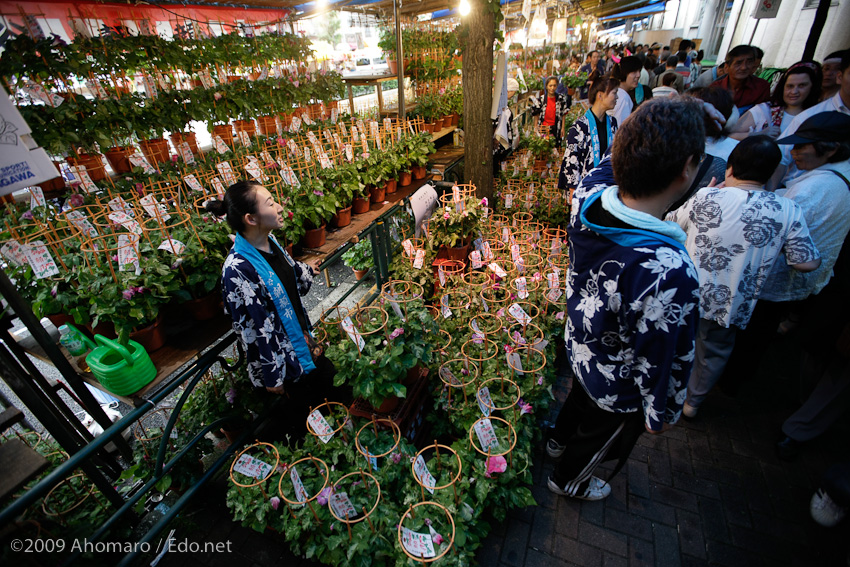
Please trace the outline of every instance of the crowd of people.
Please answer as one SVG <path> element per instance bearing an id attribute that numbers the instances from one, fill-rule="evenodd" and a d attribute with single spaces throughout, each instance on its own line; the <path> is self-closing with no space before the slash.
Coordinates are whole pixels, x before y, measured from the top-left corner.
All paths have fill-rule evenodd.
<path id="1" fill-rule="evenodd" d="M 805 354 L 801 382 L 810 381 L 800 409 L 784 421 L 775 450 L 780 459 L 794 459 L 804 443 L 825 432 L 850 404 L 850 247 L 844 245 L 850 228 L 850 50 L 830 54 L 823 63 L 802 60 L 783 72 L 775 88 L 755 75 L 763 53 L 749 44 L 732 48 L 720 66 L 700 70 L 702 55 L 686 40 L 675 54 L 655 46 L 637 46 L 632 53 L 589 53 L 582 69 L 588 73 L 586 112 L 568 129 L 558 186 L 571 194 L 566 331 L 567 355 L 576 380 L 547 445 L 549 456 L 561 459 L 548 483 L 554 493 L 589 500 L 605 499 L 611 487 L 592 473 L 601 461 L 617 458 L 621 467 L 641 433 L 662 433 L 683 416 L 695 420 L 715 385 L 730 394 L 758 372 L 761 357 L 777 334 L 797 332 Z M 837 514 L 848 506 L 833 506 Z"/>

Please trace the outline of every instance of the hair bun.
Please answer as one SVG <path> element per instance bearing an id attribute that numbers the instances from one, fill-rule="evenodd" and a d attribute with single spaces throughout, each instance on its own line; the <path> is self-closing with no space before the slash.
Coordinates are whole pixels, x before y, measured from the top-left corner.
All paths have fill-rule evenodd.
<path id="1" fill-rule="evenodd" d="M 205 208 L 207 211 L 213 214 L 218 217 L 224 216 L 227 212 L 227 208 L 225 204 L 222 200 L 215 199 L 211 199 L 206 203 Z"/>

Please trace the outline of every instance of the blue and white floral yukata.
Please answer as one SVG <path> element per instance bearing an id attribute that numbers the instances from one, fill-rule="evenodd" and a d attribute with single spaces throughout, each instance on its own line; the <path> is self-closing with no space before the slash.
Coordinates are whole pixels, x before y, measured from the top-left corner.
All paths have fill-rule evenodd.
<path id="1" fill-rule="evenodd" d="M 255 387 L 279 387 L 293 383 L 314 368 L 311 360 L 300 360 L 292 340 L 304 342 L 303 336 L 291 337 L 287 334 L 284 319 L 279 315 L 275 299 L 254 264 L 234 245 L 223 266 L 222 285 L 225 310 L 233 318 L 233 327 L 246 349 L 248 376 Z M 294 271 L 298 293 L 303 297 L 311 288 L 313 277 L 312 269 L 306 264 L 294 260 L 283 250 L 284 257 Z M 278 245 L 272 240 L 272 246 Z"/>

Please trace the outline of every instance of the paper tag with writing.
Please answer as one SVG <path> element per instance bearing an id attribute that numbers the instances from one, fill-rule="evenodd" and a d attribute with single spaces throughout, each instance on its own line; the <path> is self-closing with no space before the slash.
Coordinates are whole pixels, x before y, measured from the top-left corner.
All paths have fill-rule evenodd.
<path id="1" fill-rule="evenodd" d="M 334 132 L 332 138 L 333 136 L 333 142 L 338 150 L 343 152 L 344 146 L 344 145 L 338 133 Z"/>
<path id="2" fill-rule="evenodd" d="M 420 249 L 416 251 L 415 258 L 412 266 L 416 269 L 420 269 L 423 267 L 425 256 L 425 249 Z"/>
<path id="3" fill-rule="evenodd" d="M 348 137 L 348 131 L 345 123 L 340 121 L 339 126 L 344 136 Z"/>
<path id="4" fill-rule="evenodd" d="M 142 230 L 138 223 L 121 210 L 108 214 L 108 218 L 113 221 L 113 222 L 122 226 L 135 235 L 142 235 Z"/>
<path id="5" fill-rule="evenodd" d="M 447 319 L 452 316 L 452 312 L 449 307 L 449 303 L 448 296 L 441 296 L 441 311 L 443 318 Z"/>
<path id="6" fill-rule="evenodd" d="M 161 203 L 157 203 L 155 196 L 152 193 L 140 199 L 140 204 L 142 204 L 143 208 L 151 218 L 157 219 L 158 222 L 168 221 L 171 217 L 167 212 L 165 205 Z"/>
<path id="7" fill-rule="evenodd" d="M 199 78 L 204 88 L 207 89 L 213 88 L 216 84 L 209 70 L 205 69 L 198 72 Z"/>
<path id="8" fill-rule="evenodd" d="M 272 465 L 268 464 L 261 460 L 243 453 L 234 465 L 234 471 L 241 473 L 245 475 L 259 480 L 265 478 L 272 470 Z"/>
<path id="9" fill-rule="evenodd" d="M 57 94 L 48 93 L 43 86 L 33 81 L 26 81 L 23 91 L 31 97 L 45 104 L 54 107 L 58 107 L 66 100 L 61 96 Z"/>
<path id="10" fill-rule="evenodd" d="M 290 131 L 292 132 L 296 132 L 300 130 L 302 121 L 299 117 L 295 116 L 293 116 L 290 126 Z"/>
<path id="11" fill-rule="evenodd" d="M 550 288 L 546 295 L 547 299 L 551 302 L 556 302 L 559 300 L 563 293 L 560 289 L 556 287 L 557 288 Z"/>
<path id="12" fill-rule="evenodd" d="M 230 151 L 230 149 L 220 136 L 216 135 L 214 138 L 214 145 L 216 150 L 218 154 L 225 154 Z"/>
<path id="13" fill-rule="evenodd" d="M 69 168 L 68 181 L 71 186 L 75 186 L 81 184 L 85 192 L 90 193 L 98 190 L 98 188 L 87 173 L 85 166 L 74 166 Z"/>
<path id="14" fill-rule="evenodd" d="M 365 346 L 365 340 L 360 336 L 355 327 L 350 317 L 346 317 L 342 322 L 342 326 L 352 341 L 357 345 L 359 350 L 362 351 Z"/>
<path id="15" fill-rule="evenodd" d="M 182 142 L 177 145 L 177 149 L 179 154 L 181 158 L 186 164 L 191 165 L 195 163 L 194 155 L 188 142 Z"/>
<path id="16" fill-rule="evenodd" d="M 446 282 L 446 276 L 442 266 L 438 266 L 438 275 L 439 281 L 441 286 L 445 286 Z"/>
<path id="17" fill-rule="evenodd" d="M 318 435 L 319 439 L 325 444 L 332 439 L 334 434 L 333 430 L 319 410 L 313 410 L 308 416 L 308 423 L 314 433 Z"/>
<path id="18" fill-rule="evenodd" d="M 346 143 L 344 147 L 344 150 L 346 158 L 349 162 L 353 160 L 353 148 L 351 144 L 350 143 Z"/>
<path id="19" fill-rule="evenodd" d="M 221 175 L 226 185 L 229 186 L 236 183 L 237 179 L 235 175 L 229 162 L 221 162 L 215 165 L 217 169 Z"/>
<path id="20" fill-rule="evenodd" d="M 326 128 L 322 131 L 324 139 L 326 140 L 328 144 L 333 144 L 334 142 L 333 138 L 329 129 L 327 128 Z"/>
<path id="21" fill-rule="evenodd" d="M 384 129 L 388 132 L 390 132 L 392 128 L 392 119 L 386 116 L 383 120 L 383 125 Z"/>
<path id="22" fill-rule="evenodd" d="M 473 341 L 480 341 L 485 338 L 484 334 L 481 330 L 478 324 L 476 319 L 472 319 L 471 323 L 470 323 L 473 330 Z"/>
<path id="23" fill-rule="evenodd" d="M 319 146 L 317 153 L 320 164 L 323 169 L 328 169 L 333 167 L 333 164 L 323 149 Z"/>
<path id="24" fill-rule="evenodd" d="M 510 246 L 511 256 L 513 262 L 517 262 L 520 258 L 520 248 L 518 244 L 514 244 Z"/>
<path id="25" fill-rule="evenodd" d="M 544 352 L 544 350 L 549 344 L 548 340 L 542 338 L 538 338 L 531 346 L 532 349 L 542 352 Z"/>
<path id="26" fill-rule="evenodd" d="M 47 204 L 41 188 L 36 186 L 26 188 L 30 191 L 30 208 L 33 209 L 37 207 L 44 206 Z"/>
<path id="27" fill-rule="evenodd" d="M 524 375 L 524 371 L 520 355 L 516 352 L 509 352 L 506 356 L 506 360 L 508 364 L 509 368 L 513 369 L 520 375 Z"/>
<path id="28" fill-rule="evenodd" d="M 337 517 L 345 519 L 353 518 L 357 516 L 357 512 L 350 500 L 346 492 L 341 492 L 337 493 L 335 492 L 331 494 L 328 500 L 329 504 Z"/>
<path id="29" fill-rule="evenodd" d="M 257 180 L 262 180 L 265 176 L 264 172 L 262 171 L 261 167 L 257 161 L 249 161 L 244 167 L 251 177 Z"/>
<path id="30" fill-rule="evenodd" d="M 496 263 L 490 263 L 487 267 L 491 270 L 501 279 L 505 279 L 507 277 L 507 273 Z"/>
<path id="31" fill-rule="evenodd" d="M 300 187 L 300 182 L 297 177 L 295 173 L 289 165 L 285 162 L 280 161 L 279 165 L 281 166 L 281 175 L 283 179 L 288 185 L 296 187 Z"/>
<path id="32" fill-rule="evenodd" d="M 290 477 L 293 487 L 297 501 L 306 502 L 309 498 L 307 491 L 306 491 L 298 473 L 295 467 L 290 467 Z"/>
<path id="33" fill-rule="evenodd" d="M 406 256 L 411 257 L 415 254 L 415 250 L 413 245 L 410 239 L 405 239 L 402 243 Z"/>
<path id="34" fill-rule="evenodd" d="M 304 123 L 305 124 L 309 126 L 313 125 L 314 123 L 307 112 L 302 113 L 302 119 Z"/>
<path id="35" fill-rule="evenodd" d="M 158 247 L 159 250 L 167 251 L 179 256 L 185 248 L 185 244 L 184 244 L 178 240 L 169 237 L 169 238 L 164 239 Z"/>
<path id="36" fill-rule="evenodd" d="M 354 143 L 358 143 L 360 142 L 360 138 L 359 131 L 356 125 L 352 125 L 351 128 L 351 133 L 352 139 Z"/>
<path id="37" fill-rule="evenodd" d="M 482 268 L 484 264 L 481 258 L 481 252 L 475 250 L 470 253 L 469 257 L 472 265 L 472 269 L 477 269 Z"/>
<path id="38" fill-rule="evenodd" d="M 98 233 L 94 226 L 89 222 L 85 214 L 77 210 L 71 210 L 66 213 L 66 217 L 78 230 L 91 237 L 97 236 Z"/>
<path id="39" fill-rule="evenodd" d="M 490 262 L 494 259 L 494 255 L 490 246 L 489 242 L 485 241 L 482 245 L 483 257 L 484 261 Z"/>
<path id="40" fill-rule="evenodd" d="M 128 158 L 130 162 L 134 167 L 138 167 L 142 168 L 145 174 L 152 174 L 156 173 L 156 169 L 152 167 L 145 156 L 137 151 Z"/>
<path id="41" fill-rule="evenodd" d="M 420 453 L 414 462 L 414 473 L 424 487 L 429 493 L 434 494 L 434 488 L 436 485 L 436 480 L 429 471 L 422 455 Z"/>
<path id="42" fill-rule="evenodd" d="M 489 419 L 483 419 L 475 423 L 474 429 L 480 443 L 480 447 L 483 451 L 487 451 L 489 449 L 499 449 L 499 443 L 497 439 L 495 431 Z"/>
<path id="43" fill-rule="evenodd" d="M 415 532 L 402 526 L 402 542 L 404 547 L 411 556 L 418 558 L 428 558 L 435 557 L 436 555 L 430 533 L 423 533 Z"/>
<path id="44" fill-rule="evenodd" d="M 559 288 L 559 276 L 557 271 L 554 271 L 547 274 L 547 280 L 549 289 Z"/>
<path id="45" fill-rule="evenodd" d="M 525 277 L 520 277 L 515 280 L 516 285 L 518 293 L 518 297 L 521 299 L 526 299 L 529 295 L 527 288 L 527 283 Z"/>
<path id="46" fill-rule="evenodd" d="M 531 317 L 516 303 L 515 303 L 508 307 L 508 312 L 523 326 L 527 326 L 531 321 Z"/>
<path id="47" fill-rule="evenodd" d="M 26 246 L 17 242 L 16 240 L 11 239 L 0 247 L 0 253 L 12 263 L 19 266 L 26 264 L 28 262 L 25 254 Z"/>
<path id="48" fill-rule="evenodd" d="M 448 367 L 442 366 L 439 371 L 440 376 L 443 381 L 453 385 L 460 385 L 461 383 L 456 377 L 453 373 Z"/>
<path id="49" fill-rule="evenodd" d="M 210 180 L 210 183 L 216 195 L 223 197 L 225 193 L 226 189 L 221 181 L 217 176 L 213 176 Z"/>
<path id="50" fill-rule="evenodd" d="M 140 237 L 134 235 L 120 234 L 118 237 L 117 252 L 119 267 L 119 271 L 128 271 L 132 268 L 135 272 L 139 270 L 139 259 L 137 246 Z"/>
<path id="51" fill-rule="evenodd" d="M 59 270 L 50 252 L 42 241 L 34 241 L 26 246 L 22 250 L 28 262 L 32 268 L 36 279 L 41 279 L 59 274 Z"/>
<path id="52" fill-rule="evenodd" d="M 246 148 L 253 147 L 249 136 L 247 132 L 243 131 L 239 131 L 237 134 L 241 145 Z"/>
<path id="53" fill-rule="evenodd" d="M 561 254 L 561 242 L 560 238 L 554 238 L 551 243 L 550 254 L 552 256 L 557 256 Z"/>
<path id="54" fill-rule="evenodd" d="M 338 111 L 335 107 L 331 111 L 331 120 L 332 124 L 336 124 L 338 119 Z"/>
<path id="55" fill-rule="evenodd" d="M 196 191 L 205 192 L 203 187 L 195 176 L 194 174 L 190 174 L 183 177 L 184 180 L 189 187 L 191 189 Z"/>
<path id="56" fill-rule="evenodd" d="M 502 241 L 507 244 L 510 240 L 510 229 L 507 227 L 503 227 L 502 230 Z"/>
<path id="57" fill-rule="evenodd" d="M 505 208 L 512 208 L 513 206 L 513 195 L 508 193 L 505 197 Z"/>
<path id="58" fill-rule="evenodd" d="M 483 387 L 477 391 L 477 400 L 479 408 L 485 417 L 489 417 L 494 406 L 489 391 L 488 387 Z"/>
<path id="59" fill-rule="evenodd" d="M 397 296 L 391 292 L 389 302 L 391 307 L 395 313 L 402 321 L 406 320 L 397 300 Z"/>
<path id="60" fill-rule="evenodd" d="M 525 266 L 523 258 L 519 257 L 518 257 L 514 263 L 516 269 L 517 269 L 518 273 L 522 274 L 525 273 Z"/>

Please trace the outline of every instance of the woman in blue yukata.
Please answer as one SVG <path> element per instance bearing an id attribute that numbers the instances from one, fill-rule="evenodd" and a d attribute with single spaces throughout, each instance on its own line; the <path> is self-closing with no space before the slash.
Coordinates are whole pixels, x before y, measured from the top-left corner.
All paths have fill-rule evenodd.
<path id="1" fill-rule="evenodd" d="M 588 93 L 588 101 L 592 105 L 584 115 L 577 119 L 568 132 L 565 152 L 560 170 L 558 187 L 562 190 L 569 191 L 570 196 L 581 181 L 593 168 L 597 167 L 612 141 L 618 126 L 617 119 L 605 113 L 616 106 L 620 82 L 616 78 L 604 77 L 594 82 Z"/>
<path id="2" fill-rule="evenodd" d="M 300 298 L 309 291 L 317 269 L 313 266 L 295 261 L 279 244 L 271 232 L 283 226 L 284 209 L 261 184 L 250 181 L 239 181 L 228 188 L 222 201 L 211 201 L 206 209 L 218 216 L 226 215 L 227 222 L 236 233 L 235 241 L 223 266 L 222 287 L 225 309 L 233 320 L 233 328 L 245 347 L 248 375 L 254 386 L 291 399 L 284 431 L 298 436 L 306 431 L 306 419 L 309 406 L 319 405 L 326 396 L 330 399 L 335 369 L 310 335 L 311 326 Z"/>

